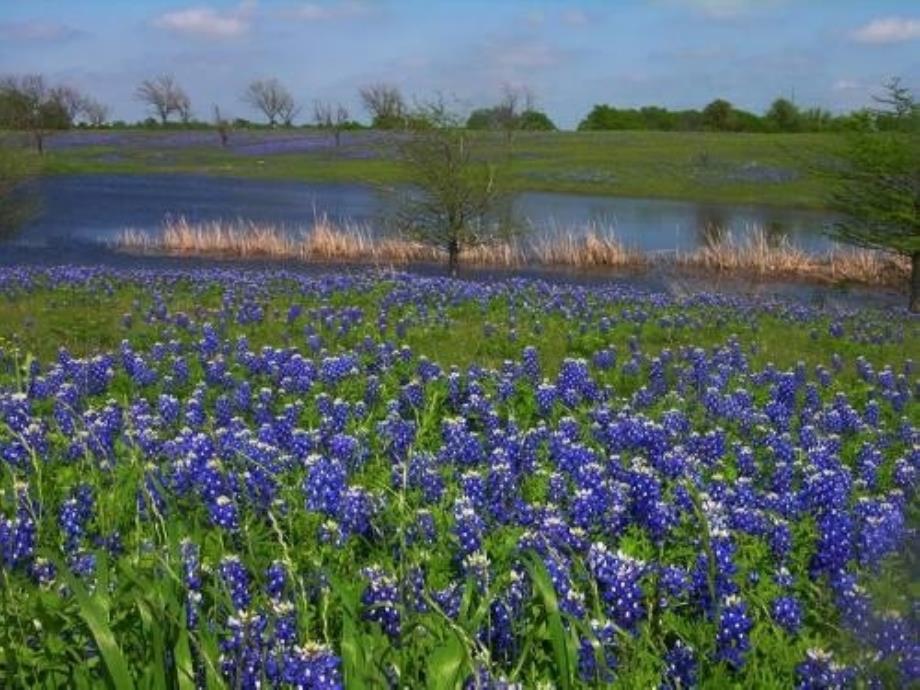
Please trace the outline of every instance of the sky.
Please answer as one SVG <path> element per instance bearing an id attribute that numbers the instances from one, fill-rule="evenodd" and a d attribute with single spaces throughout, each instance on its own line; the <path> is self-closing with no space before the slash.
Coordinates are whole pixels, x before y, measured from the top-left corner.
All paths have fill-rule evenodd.
<path id="1" fill-rule="evenodd" d="M 527 86 L 559 127 L 572 128 L 597 102 L 626 107 L 654 104 L 674 108 L 700 107 L 720 96 L 743 108 L 762 113 L 777 96 L 791 97 L 800 106 L 843 111 L 868 105 L 884 80 L 897 75 L 916 92 L 920 86 L 920 2 L 909 0 L 435 0 L 0 0 L 0 73 L 41 73 L 53 82 L 79 87 L 111 107 L 114 119 L 136 120 L 148 115 L 133 95 L 140 80 L 165 73 L 174 75 L 190 95 L 195 115 L 207 120 L 215 104 L 232 117 L 258 118 L 239 96 L 254 78 L 277 77 L 292 91 L 308 118 L 315 100 L 344 103 L 355 118 L 367 120 L 356 93 L 363 84 L 386 82 L 399 86 L 407 96 L 425 100 L 439 94 L 460 113 L 498 101 L 503 85 Z"/>

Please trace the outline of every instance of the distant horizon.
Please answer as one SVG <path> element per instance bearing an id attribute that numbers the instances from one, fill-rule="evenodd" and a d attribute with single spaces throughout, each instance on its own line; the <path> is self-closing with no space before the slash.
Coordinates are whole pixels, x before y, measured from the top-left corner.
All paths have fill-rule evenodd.
<path id="1" fill-rule="evenodd" d="M 535 1 L 416 2 L 409 0 L 337 0 L 310 2 L 259 0 L 141 0 L 127 4 L 91 0 L 46 0 L 0 6 L 0 63 L 4 74 L 41 73 L 54 83 L 71 84 L 111 107 L 111 120 L 138 121 L 150 114 L 132 95 L 141 79 L 172 73 L 190 94 L 195 118 L 208 120 L 214 104 L 230 117 L 258 121 L 262 118 L 239 98 L 247 84 L 255 78 L 278 77 L 305 109 L 298 122 L 308 121 L 314 100 L 342 102 L 356 121 L 370 121 L 359 105 L 358 88 L 382 81 L 398 86 L 410 100 L 430 98 L 438 93 L 464 113 L 498 102 L 503 83 L 531 88 L 538 104 L 560 128 L 571 129 L 598 103 L 621 108 L 660 106 L 673 110 L 700 109 L 715 98 L 724 98 L 740 109 L 762 114 L 776 97 L 790 98 L 803 108 L 820 107 L 837 114 L 870 105 L 886 79 L 896 76 L 916 92 L 920 76 L 920 13 L 907 1 L 794 3 L 789 0 L 636 0 L 619 3 Z"/>

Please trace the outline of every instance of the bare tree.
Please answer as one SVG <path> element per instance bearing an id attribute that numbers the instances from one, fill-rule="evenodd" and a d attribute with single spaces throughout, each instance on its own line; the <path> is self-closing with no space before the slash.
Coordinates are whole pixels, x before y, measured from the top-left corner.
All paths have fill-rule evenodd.
<path id="1" fill-rule="evenodd" d="M 349 117 L 349 113 L 346 107 L 341 104 L 334 106 L 328 102 L 316 101 L 314 104 L 314 120 L 318 127 L 333 131 L 336 147 L 340 146 L 341 131 L 348 121 Z"/>
<path id="2" fill-rule="evenodd" d="M 283 101 L 280 113 L 281 121 L 285 127 L 291 127 L 294 120 L 300 112 L 301 110 L 300 106 L 296 104 L 292 98 Z"/>
<path id="3" fill-rule="evenodd" d="M 224 147 L 228 146 L 231 127 L 230 121 L 224 118 L 221 113 L 220 108 L 216 105 L 214 105 L 214 125 L 220 139 L 221 146 Z"/>
<path id="4" fill-rule="evenodd" d="M 360 97 L 365 108 L 372 117 L 372 123 L 374 127 L 384 129 L 393 129 L 405 127 L 407 122 L 407 108 L 405 100 L 397 87 L 385 84 L 374 84 L 360 89 Z"/>
<path id="5" fill-rule="evenodd" d="M 110 112 L 109 107 L 102 103 L 90 97 L 86 97 L 82 105 L 82 115 L 91 126 L 98 127 L 104 124 L 108 119 Z"/>
<path id="6" fill-rule="evenodd" d="M 514 131 L 520 128 L 521 115 L 534 109 L 535 105 L 535 99 L 532 91 L 526 86 L 516 87 L 506 83 L 502 88 L 502 97 L 495 109 L 494 114 L 497 126 L 504 130 L 509 144 L 513 138 Z"/>
<path id="7" fill-rule="evenodd" d="M 191 119 L 191 105 L 190 100 L 186 93 L 183 90 L 179 89 L 175 95 L 174 107 L 179 116 L 181 121 L 185 124 L 189 123 Z"/>
<path id="8" fill-rule="evenodd" d="M 56 90 L 49 88 L 41 75 L 26 75 L 19 77 L 11 76 L 0 81 L 0 128 L 4 127 L 28 131 L 39 154 L 43 154 L 45 138 L 50 131 L 70 128 L 72 121 L 67 105 L 61 101 Z"/>
<path id="9" fill-rule="evenodd" d="M 164 74 L 153 79 L 145 80 L 138 87 L 135 94 L 136 99 L 146 104 L 156 112 L 162 124 L 166 124 L 169 115 L 175 112 L 180 114 L 186 123 L 190 115 L 190 101 L 187 95 L 172 75 Z"/>
<path id="10" fill-rule="evenodd" d="M 268 120 L 268 124 L 273 127 L 278 123 L 279 119 L 289 125 L 299 110 L 290 92 L 275 78 L 252 81 L 243 94 L 242 100 L 263 113 Z"/>
<path id="11" fill-rule="evenodd" d="M 51 99 L 56 100 L 67 113 L 68 117 L 71 121 L 75 120 L 79 114 L 83 112 L 86 97 L 73 87 L 64 85 L 51 88 L 49 95 Z"/>
<path id="12" fill-rule="evenodd" d="M 456 275 L 461 253 L 466 248 L 497 242 L 508 237 L 509 227 L 495 220 L 494 212 L 503 196 L 499 184 L 499 167 L 491 158 L 494 154 L 494 147 L 459 126 L 459 122 L 440 107 L 424 108 L 416 118 L 428 122 L 427 128 L 416 130 L 398 145 L 399 159 L 413 188 L 398 207 L 396 221 L 399 229 L 418 240 L 442 248 L 447 252 L 449 273 Z"/>

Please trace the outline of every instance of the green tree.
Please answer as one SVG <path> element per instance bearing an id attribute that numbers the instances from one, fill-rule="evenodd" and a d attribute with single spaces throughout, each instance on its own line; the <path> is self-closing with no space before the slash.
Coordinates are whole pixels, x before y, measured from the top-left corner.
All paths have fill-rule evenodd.
<path id="1" fill-rule="evenodd" d="M 800 129 L 802 118 L 801 114 L 797 106 L 789 100 L 784 98 L 777 98 L 771 105 L 766 114 L 766 119 L 771 128 L 777 131 L 784 132 L 794 132 Z"/>
<path id="2" fill-rule="evenodd" d="M 457 119 L 438 106 L 424 108 L 415 116 L 428 122 L 428 127 L 412 130 L 411 135 L 401 139 L 398 145 L 399 161 L 412 188 L 403 198 L 396 212 L 396 224 L 401 231 L 418 240 L 445 250 L 448 257 L 448 269 L 451 275 L 456 275 L 463 249 L 496 242 L 507 236 L 505 227 L 494 220 L 494 213 L 504 195 L 500 185 L 502 177 L 493 146 L 488 141 L 461 127 Z"/>
<path id="3" fill-rule="evenodd" d="M 915 109 L 900 131 L 875 132 L 867 130 L 851 134 L 848 148 L 833 170 L 836 183 L 831 199 L 832 206 L 841 214 L 841 220 L 831 228 L 831 235 L 838 240 L 859 246 L 898 253 L 909 258 L 911 262 L 910 295 L 909 307 L 912 312 L 920 312 L 920 127 Z"/>
<path id="4" fill-rule="evenodd" d="M 702 123 L 705 128 L 717 131 L 728 131 L 734 128 L 734 109 L 732 105 L 729 101 L 722 99 L 716 99 L 706 105 L 702 112 Z"/>
<path id="5" fill-rule="evenodd" d="M 557 128 L 548 115 L 544 112 L 539 110 L 529 109 L 521 113 L 518 123 L 520 129 L 527 131 L 555 131 Z"/>

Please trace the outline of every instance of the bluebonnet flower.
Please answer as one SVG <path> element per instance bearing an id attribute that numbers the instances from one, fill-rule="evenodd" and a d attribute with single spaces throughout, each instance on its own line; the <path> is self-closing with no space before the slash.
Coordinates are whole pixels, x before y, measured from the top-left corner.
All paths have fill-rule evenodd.
<path id="1" fill-rule="evenodd" d="M 276 600 L 283 598 L 288 582 L 288 574 L 287 569 L 283 562 L 279 561 L 274 561 L 266 571 L 266 592 L 271 599 Z"/>
<path id="2" fill-rule="evenodd" d="M 809 649 L 806 655 L 806 659 L 796 667 L 796 690 L 841 690 L 849 686 L 855 677 L 855 671 L 847 667 L 834 662 L 832 654 L 819 649 Z"/>
<path id="3" fill-rule="evenodd" d="M 341 660 L 326 647 L 318 644 L 308 644 L 297 648 L 291 652 L 284 655 L 281 678 L 286 683 L 301 690 L 341 690 L 345 687 L 341 669 Z"/>
<path id="4" fill-rule="evenodd" d="M 239 529 L 239 520 L 236 506 L 232 499 L 224 495 L 220 495 L 208 501 L 208 508 L 210 519 L 213 524 L 226 530 L 232 532 Z"/>
<path id="5" fill-rule="evenodd" d="M 689 690 L 697 686 L 698 666 L 694 649 L 678 639 L 667 651 L 664 658 L 664 672 L 660 690 Z"/>
<path id="6" fill-rule="evenodd" d="M 646 564 L 623 553 L 611 554 L 603 543 L 598 542 L 591 545 L 587 557 L 588 568 L 597 581 L 601 596 L 604 602 L 608 616 L 619 626 L 633 632 L 645 614 L 644 597 L 640 581 L 646 570 Z"/>
<path id="7" fill-rule="evenodd" d="M 461 558 L 477 551 L 481 548 L 485 525 L 482 519 L 477 513 L 473 504 L 468 498 L 460 498 L 455 502 L 453 511 L 454 519 L 454 533 L 459 541 Z"/>
<path id="8" fill-rule="evenodd" d="M 746 604 L 735 596 L 725 598 L 721 609 L 716 640 L 716 658 L 725 661 L 735 669 L 740 669 L 745 665 L 746 654 L 750 647 L 749 634 L 753 624 L 748 615 Z"/>
<path id="9" fill-rule="evenodd" d="M 616 632 L 615 627 L 611 624 L 593 620 L 590 623 L 593 639 L 581 635 L 578 653 L 578 674 L 580 679 L 587 683 L 613 683 L 617 661 L 615 652 Z"/>
<path id="10" fill-rule="evenodd" d="M 801 627 L 803 614 L 802 606 L 798 599 L 792 596 L 780 596 L 773 601 L 772 606 L 772 616 L 775 622 L 790 634 L 796 634 Z"/>
<path id="11" fill-rule="evenodd" d="M 401 615 L 397 606 L 399 595 L 395 579 L 389 576 L 378 566 L 374 566 L 362 569 L 362 574 L 368 581 L 368 585 L 362 595 L 362 604 L 364 608 L 364 618 L 369 621 L 379 623 L 384 632 L 393 640 L 397 640 L 401 633 Z"/>
<path id="12" fill-rule="evenodd" d="M 221 577 L 229 593 L 232 602 L 235 608 L 241 611 L 247 609 L 251 600 L 251 595 L 249 589 L 249 574 L 237 555 L 228 555 L 222 559 L 219 569 Z"/>
<path id="13" fill-rule="evenodd" d="M 369 536 L 372 522 L 376 509 L 374 497 L 364 489 L 357 487 L 353 487 L 346 490 L 342 497 L 339 512 L 339 520 L 341 525 L 346 533 L 364 536 Z"/>
<path id="14" fill-rule="evenodd" d="M 313 455 L 307 459 L 307 476 L 304 482 L 303 489 L 306 496 L 306 505 L 308 510 L 322 512 L 332 516 L 337 514 L 340 502 L 345 489 L 346 475 L 345 469 L 341 462 L 323 456 Z"/>

